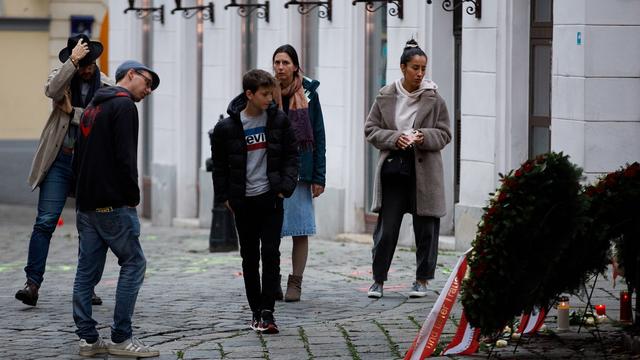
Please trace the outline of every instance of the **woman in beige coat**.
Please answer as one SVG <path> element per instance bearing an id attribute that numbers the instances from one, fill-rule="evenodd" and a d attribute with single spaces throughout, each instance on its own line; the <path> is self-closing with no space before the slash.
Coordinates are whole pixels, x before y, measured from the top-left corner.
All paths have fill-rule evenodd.
<path id="1" fill-rule="evenodd" d="M 440 152 L 451 140 L 450 125 L 446 104 L 438 94 L 436 84 L 424 78 L 428 58 L 413 39 L 408 41 L 401 57 L 401 69 L 404 77 L 381 89 L 371 109 L 365 125 L 366 140 L 380 150 L 374 187 L 373 211 L 379 214 L 376 228 L 373 237 L 373 283 L 368 292 L 368 297 L 377 298 L 383 297 L 383 285 L 386 280 L 397 243 L 403 215 L 410 212 L 413 216 L 413 225 L 416 241 L 416 258 L 417 262 L 416 279 L 409 294 L 413 298 L 427 295 L 427 282 L 434 277 L 437 258 L 438 238 L 440 217 L 445 215 L 445 207 L 442 158 Z"/>

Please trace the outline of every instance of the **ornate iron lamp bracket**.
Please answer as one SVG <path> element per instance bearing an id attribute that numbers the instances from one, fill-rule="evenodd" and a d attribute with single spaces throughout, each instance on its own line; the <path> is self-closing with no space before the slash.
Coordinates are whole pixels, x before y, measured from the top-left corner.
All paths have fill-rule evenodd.
<path id="1" fill-rule="evenodd" d="M 214 3 L 210 2 L 206 5 L 201 6 L 181 7 L 181 0 L 175 0 L 176 7 L 170 12 L 173 14 L 177 11 L 183 11 L 183 18 L 190 18 L 194 16 L 199 12 L 201 12 L 204 20 L 210 20 L 213 24 L 215 20 L 214 7 Z"/>
<path id="2" fill-rule="evenodd" d="M 358 3 L 366 3 L 366 10 L 370 12 L 375 12 L 381 8 L 386 4 L 391 4 L 395 6 L 390 8 L 388 12 L 390 16 L 396 16 L 400 19 L 403 19 L 403 0 L 353 0 L 351 5 L 355 5 Z M 376 6 L 377 3 L 381 3 L 380 5 Z"/>
<path id="3" fill-rule="evenodd" d="M 453 11 L 464 3 L 470 3 L 466 5 L 465 11 L 470 15 L 475 15 L 476 18 L 479 19 L 481 18 L 482 0 L 443 0 L 442 7 L 444 10 L 449 12 Z M 432 0 L 427 0 L 427 4 L 432 4 Z"/>
<path id="4" fill-rule="evenodd" d="M 151 15 L 151 19 L 160 21 L 161 24 L 164 24 L 164 4 L 159 7 L 146 7 L 138 8 L 134 7 L 134 0 L 128 0 L 129 7 L 124 10 L 125 15 L 129 11 L 135 11 L 136 17 L 141 19 Z"/>
<path id="5" fill-rule="evenodd" d="M 236 0 L 230 0 L 230 3 L 223 8 L 226 10 L 230 7 L 238 7 L 237 14 L 242 17 L 247 17 L 251 15 L 255 10 L 257 18 L 265 19 L 268 24 L 269 20 L 269 0 L 262 4 L 238 4 Z"/>
<path id="6" fill-rule="evenodd" d="M 298 12 L 303 15 L 305 15 L 312 11 L 314 8 L 318 8 L 318 17 L 322 18 L 326 18 L 328 21 L 332 21 L 332 0 L 318 1 L 292 0 L 290 0 L 284 4 L 284 7 L 288 9 L 290 5 L 298 5 Z"/>

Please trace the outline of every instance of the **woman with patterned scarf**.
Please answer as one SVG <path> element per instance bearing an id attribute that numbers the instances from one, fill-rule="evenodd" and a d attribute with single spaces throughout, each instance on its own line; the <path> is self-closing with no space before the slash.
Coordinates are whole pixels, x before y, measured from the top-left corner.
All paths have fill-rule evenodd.
<path id="1" fill-rule="evenodd" d="M 296 137 L 300 156 L 299 182 L 293 195 L 284 201 L 284 219 L 282 229 L 282 237 L 291 236 L 293 240 L 292 257 L 292 273 L 288 277 L 286 293 L 284 297 L 285 301 L 300 301 L 302 279 L 308 255 L 308 236 L 316 234 L 315 217 L 312 199 L 319 196 L 324 192 L 326 167 L 325 150 L 325 135 L 322 112 L 317 92 L 319 82 L 302 76 L 297 51 L 289 44 L 278 47 L 273 55 L 272 62 L 275 76 L 279 84 L 274 91 L 274 97 L 280 109 L 287 113 Z M 282 289 L 278 287 L 276 299 L 282 300 Z"/>

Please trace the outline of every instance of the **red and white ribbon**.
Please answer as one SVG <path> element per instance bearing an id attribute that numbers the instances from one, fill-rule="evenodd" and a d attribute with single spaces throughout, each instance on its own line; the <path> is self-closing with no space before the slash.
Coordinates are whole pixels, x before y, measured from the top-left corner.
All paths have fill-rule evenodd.
<path id="1" fill-rule="evenodd" d="M 457 331 L 451 343 L 446 347 L 442 353 L 442 355 L 466 355 L 473 354 L 478 350 L 479 346 L 480 328 L 474 328 L 469 324 L 463 311 Z"/>
<path id="2" fill-rule="evenodd" d="M 545 309 L 534 309 L 534 310 L 527 314 L 523 313 L 521 317 L 520 324 L 518 328 L 517 332 L 523 334 L 529 334 L 536 333 L 540 329 L 544 322 L 546 315 Z"/>
<path id="3" fill-rule="evenodd" d="M 467 269 L 467 251 L 464 255 L 460 257 L 449 278 L 432 309 L 423 324 L 407 353 L 404 360 L 416 360 L 423 359 L 430 356 L 435 350 L 451 310 L 456 300 L 459 293 L 461 284 Z"/>

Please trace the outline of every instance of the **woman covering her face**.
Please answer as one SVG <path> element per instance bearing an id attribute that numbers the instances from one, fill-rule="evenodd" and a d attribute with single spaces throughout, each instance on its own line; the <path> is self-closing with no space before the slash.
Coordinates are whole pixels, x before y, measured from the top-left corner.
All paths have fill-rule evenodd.
<path id="1" fill-rule="evenodd" d="M 292 272 L 288 277 L 286 294 L 284 296 L 284 301 L 300 301 L 302 278 L 306 264 L 308 252 L 308 236 L 316 233 L 315 217 L 312 199 L 319 196 L 324 192 L 326 167 L 325 150 L 325 135 L 322 111 L 316 90 L 320 84 L 317 80 L 313 80 L 303 76 L 296 51 L 291 45 L 284 45 L 276 49 L 272 59 L 274 74 L 279 85 L 274 92 L 274 98 L 279 106 L 288 116 L 295 134 L 299 149 L 300 157 L 299 180 L 295 192 L 291 197 L 284 200 L 284 218 L 282 230 L 282 237 L 291 236 L 293 240 L 292 259 Z M 277 298 L 282 299 L 282 288 L 277 290 Z"/>
<path id="2" fill-rule="evenodd" d="M 417 267 L 415 280 L 409 293 L 410 298 L 426 296 L 428 280 L 433 279 L 436 267 L 440 217 L 446 215 L 441 151 L 451 140 L 449 117 L 445 102 L 437 92 L 437 84 L 425 78 L 427 56 L 418 46 L 417 42 L 412 39 L 406 43 L 400 62 L 403 77 L 380 90 L 371 109 L 365 124 L 365 134 L 368 142 L 380 150 L 374 185 L 373 211 L 378 213 L 378 220 L 373 236 L 373 283 L 368 292 L 368 297 L 377 298 L 383 297 L 383 285 L 386 280 L 397 243 L 403 215 L 409 212 L 413 217 L 413 229 L 415 234 Z"/>

